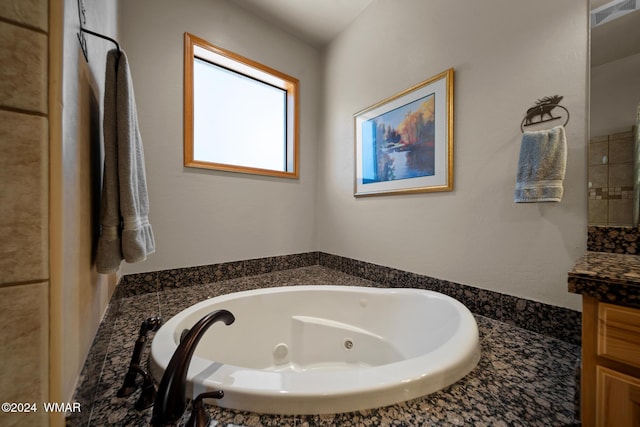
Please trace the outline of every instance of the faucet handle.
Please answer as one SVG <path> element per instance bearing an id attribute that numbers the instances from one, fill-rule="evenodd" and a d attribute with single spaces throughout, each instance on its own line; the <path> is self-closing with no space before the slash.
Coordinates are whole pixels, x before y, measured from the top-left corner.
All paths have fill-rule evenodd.
<path id="1" fill-rule="evenodd" d="M 151 375 L 138 366 L 133 367 L 137 372 L 141 374 L 143 378 L 143 382 L 140 396 L 139 397 L 135 404 L 135 408 L 139 411 L 150 408 L 154 404 L 156 396 L 156 389 L 154 381 Z"/>
<path id="2" fill-rule="evenodd" d="M 141 324 L 138 338 L 135 343 L 133 352 L 129 366 L 122 387 L 117 392 L 117 397 L 127 397 L 137 390 L 139 386 L 136 382 L 137 376 L 140 372 L 135 369 L 140 367 L 140 362 L 147 340 L 147 334 L 149 331 L 154 332 L 158 331 L 162 323 L 162 318 L 157 316 L 148 318 Z M 141 373 L 144 378 L 145 373 Z"/>
<path id="3" fill-rule="evenodd" d="M 216 390 L 218 391 L 206 392 L 199 395 L 193 400 L 192 407 L 192 411 L 189 419 L 187 422 L 186 427 L 205 427 L 209 426 L 210 422 L 210 418 L 204 406 L 203 399 L 208 398 L 212 398 L 219 399 L 224 397 L 224 392 L 220 390 Z"/>

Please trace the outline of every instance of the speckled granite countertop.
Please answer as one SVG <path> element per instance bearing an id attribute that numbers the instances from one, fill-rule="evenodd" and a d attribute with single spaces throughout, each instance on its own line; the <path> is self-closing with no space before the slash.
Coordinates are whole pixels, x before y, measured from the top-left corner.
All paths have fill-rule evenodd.
<path id="1" fill-rule="evenodd" d="M 594 252 L 588 251 L 576 263 L 572 270 L 568 274 L 568 288 L 570 292 L 592 296 L 602 301 L 634 307 L 640 307 L 640 256 L 635 255 Z"/>
<path id="2" fill-rule="evenodd" d="M 482 316 L 476 315 L 480 335 L 481 359 L 478 365 L 469 375 L 452 385 L 430 395 L 386 407 L 343 414 L 290 416 L 286 415 L 269 415 L 225 409 L 212 405 L 206 406 L 212 418 L 211 427 L 340 427 L 383 426 L 409 427 L 432 426 L 567 426 L 576 424 L 576 369 L 579 364 L 580 346 Z M 122 383 L 141 321 L 147 317 L 159 315 L 167 319 L 189 306 L 201 300 L 230 292 L 272 286 L 286 286 L 304 284 L 331 284 L 367 286 L 381 286 L 376 283 L 318 266 L 314 266 L 178 289 L 169 289 L 113 301 L 99 332 L 92 351 L 79 382 L 76 400 L 82 403 L 82 412 L 71 414 L 66 426 L 120 426 L 145 427 L 149 425 L 151 410 L 138 411 L 133 407 L 140 391 L 126 398 L 117 398 L 116 393 Z M 143 362 L 150 351 L 147 346 Z"/>

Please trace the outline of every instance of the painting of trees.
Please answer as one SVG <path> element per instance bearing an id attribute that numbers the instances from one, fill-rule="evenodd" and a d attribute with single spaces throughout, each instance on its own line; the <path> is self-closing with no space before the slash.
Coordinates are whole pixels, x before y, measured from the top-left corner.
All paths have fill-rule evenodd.
<path id="1" fill-rule="evenodd" d="M 371 120 L 369 124 L 374 130 L 373 137 L 374 151 L 376 155 L 376 174 L 375 181 L 387 181 L 433 175 L 435 162 L 434 152 L 435 130 L 435 99 L 434 95 L 430 95 L 379 116 Z"/>
<path id="2" fill-rule="evenodd" d="M 355 151 L 356 159 L 354 197 L 361 197 L 377 195 L 449 191 L 453 190 L 453 83 L 454 69 L 450 68 L 424 81 L 379 102 L 372 106 L 354 114 L 355 130 Z"/>

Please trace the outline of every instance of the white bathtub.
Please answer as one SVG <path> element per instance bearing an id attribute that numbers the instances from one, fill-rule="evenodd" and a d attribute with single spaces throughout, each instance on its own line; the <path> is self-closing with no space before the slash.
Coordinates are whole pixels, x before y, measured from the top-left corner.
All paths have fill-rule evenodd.
<path id="1" fill-rule="evenodd" d="M 212 311 L 226 308 L 237 318 L 233 324 L 216 323 L 205 333 L 194 354 L 188 373 L 187 394 L 195 396 L 207 390 L 224 390 L 224 398 L 216 402 L 219 406 L 262 413 L 291 414 L 317 414 L 346 412 L 389 405 L 432 393 L 458 381 L 475 368 L 480 356 L 477 324 L 468 309 L 457 300 L 436 292 L 414 289 L 388 289 L 342 286 L 295 286 L 262 289 L 229 294 L 200 302 L 179 313 L 164 324 L 154 337 L 149 362 L 151 372 L 158 383 L 179 341 L 181 332 Z"/>

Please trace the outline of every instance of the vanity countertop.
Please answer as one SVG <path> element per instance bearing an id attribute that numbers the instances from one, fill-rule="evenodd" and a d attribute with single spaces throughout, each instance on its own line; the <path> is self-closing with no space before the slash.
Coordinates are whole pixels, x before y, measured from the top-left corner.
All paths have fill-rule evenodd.
<path id="1" fill-rule="evenodd" d="M 573 268 L 568 274 L 568 288 L 570 292 L 591 296 L 606 302 L 640 308 L 640 256 L 636 255 L 595 252 L 588 251 L 577 261 Z"/>

